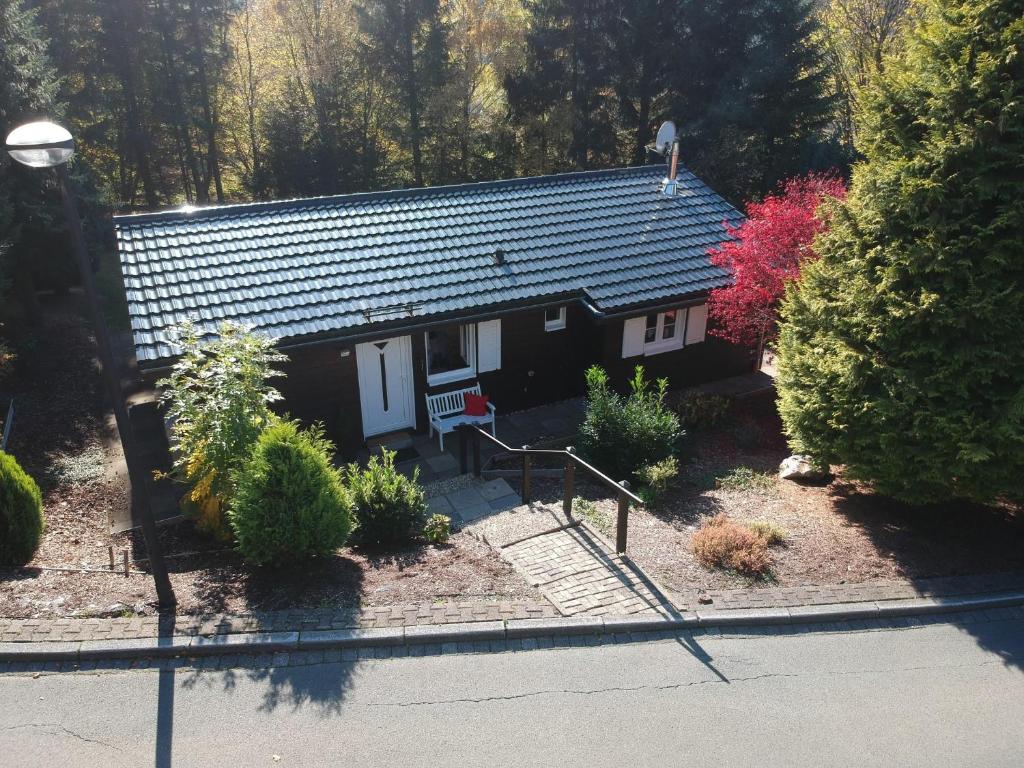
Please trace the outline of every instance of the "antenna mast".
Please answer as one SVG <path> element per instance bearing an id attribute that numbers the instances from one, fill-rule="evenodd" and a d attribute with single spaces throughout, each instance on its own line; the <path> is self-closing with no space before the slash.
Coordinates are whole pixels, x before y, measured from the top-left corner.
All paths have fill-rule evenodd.
<path id="1" fill-rule="evenodd" d="M 662 190 L 664 194 L 672 196 L 676 195 L 678 190 L 677 174 L 678 170 L 679 148 L 679 139 L 675 124 L 671 121 L 665 121 L 659 129 L 654 145 L 648 148 L 660 155 L 669 157 L 669 174 L 663 182 Z"/>

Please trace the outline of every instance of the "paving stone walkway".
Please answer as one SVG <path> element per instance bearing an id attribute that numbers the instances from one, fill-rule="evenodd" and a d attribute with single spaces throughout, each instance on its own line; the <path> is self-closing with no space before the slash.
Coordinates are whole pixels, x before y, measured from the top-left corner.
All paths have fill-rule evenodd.
<path id="1" fill-rule="evenodd" d="M 613 554 L 603 541 L 582 526 L 576 525 L 536 536 L 502 548 L 500 553 L 565 616 L 601 616 L 670 615 L 678 613 L 658 588 L 629 559 Z"/>
<path id="2" fill-rule="evenodd" d="M 692 611 L 701 608 L 712 608 L 721 610 L 794 607 L 893 600 L 927 597 L 949 597 L 1024 590 L 1024 572 L 933 577 L 902 581 L 881 581 L 828 585 L 802 585 L 787 587 L 760 587 L 725 590 L 692 591 L 671 594 L 673 602 L 681 611 Z"/>
<path id="3" fill-rule="evenodd" d="M 169 631 L 177 635 L 212 635 L 262 631 L 296 631 L 318 629 L 376 628 L 532 618 L 554 618 L 560 614 L 554 603 L 545 601 L 455 601 L 451 602 L 371 607 L 358 611 L 339 609 L 299 609 L 243 615 L 182 615 L 171 618 Z M 725 590 L 708 592 L 712 605 L 679 605 L 689 610 L 707 608 L 722 610 L 852 603 L 920 597 L 952 597 L 1024 590 L 1024 572 L 970 576 L 939 577 L 908 582 L 872 582 L 856 584 Z M 0 642 L 74 641 L 155 637 L 161 634 L 159 616 L 142 617 L 34 619 L 0 618 Z M 611 616 L 634 605 L 641 612 L 649 609 L 641 606 L 648 585 L 635 586 L 638 602 L 625 601 Z M 600 605 L 579 610 L 575 615 L 595 615 Z M 629 565 L 619 562 L 608 567 L 630 573 Z M 565 593 L 563 602 L 573 606 L 574 596 Z M 538 566 L 538 578 L 546 572 Z M 557 578 L 547 582 L 555 586 Z"/>

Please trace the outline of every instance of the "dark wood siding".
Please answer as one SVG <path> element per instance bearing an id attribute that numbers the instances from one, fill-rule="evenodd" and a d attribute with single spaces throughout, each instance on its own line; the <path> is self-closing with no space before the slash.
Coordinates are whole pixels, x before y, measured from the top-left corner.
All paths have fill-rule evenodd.
<path id="1" fill-rule="evenodd" d="M 322 421 L 330 438 L 336 442 L 343 453 L 351 455 L 363 442 L 358 381 L 354 346 L 334 342 L 285 351 L 290 359 L 284 366 L 286 377 L 275 380 L 275 384 L 285 398 L 275 409 L 307 423 Z M 349 355 L 341 356 L 346 349 Z"/>
<path id="2" fill-rule="evenodd" d="M 670 388 L 680 388 L 750 372 L 752 364 L 752 354 L 750 350 L 708 335 L 705 341 L 687 346 L 682 349 L 648 356 L 639 356 L 622 359 L 622 347 L 624 320 L 614 320 L 604 324 L 603 363 L 616 389 L 624 392 L 637 364 L 643 365 L 649 380 L 663 377 L 668 379 Z"/>
<path id="3" fill-rule="evenodd" d="M 541 310 L 519 312 L 502 318 L 502 343 L 501 370 L 480 374 L 481 385 L 501 411 L 507 412 L 580 395 L 584 390 L 584 370 L 598 359 L 597 329 L 588 312 L 578 304 L 567 307 L 566 328 L 548 332 L 544 328 L 545 312 Z"/>
<path id="4" fill-rule="evenodd" d="M 428 429 L 424 395 L 468 386 L 478 379 L 500 414 L 584 394 L 584 370 L 596 362 L 606 367 L 616 387 L 623 390 L 637 363 L 645 366 L 650 378 L 667 377 L 672 387 L 691 385 L 750 371 L 751 351 L 708 336 L 707 341 L 675 351 L 647 357 L 621 358 L 623 320 L 615 320 L 599 325 L 582 305 L 569 304 L 565 330 L 544 331 L 544 310 L 516 311 L 501 317 L 501 369 L 437 387 L 427 387 L 424 332 L 412 331 L 411 337 L 417 430 Z M 287 376 L 275 382 L 286 399 L 277 409 L 305 422 L 321 421 L 343 452 L 351 455 L 363 442 L 355 345 L 336 342 L 288 350 Z"/>
<path id="5" fill-rule="evenodd" d="M 577 304 L 567 306 L 566 328 L 549 332 L 544 329 L 544 310 L 531 310 L 511 313 L 501 317 L 501 366 L 499 370 L 479 374 L 466 380 L 428 387 L 426 379 L 425 338 L 422 332 L 413 334 L 413 358 L 416 382 L 416 398 L 419 429 L 427 429 L 427 420 L 424 393 L 434 394 L 470 386 L 479 380 L 483 392 L 488 395 L 500 414 L 580 395 L 584 390 L 584 370 L 599 359 L 600 337 L 598 329 L 586 309 Z"/>

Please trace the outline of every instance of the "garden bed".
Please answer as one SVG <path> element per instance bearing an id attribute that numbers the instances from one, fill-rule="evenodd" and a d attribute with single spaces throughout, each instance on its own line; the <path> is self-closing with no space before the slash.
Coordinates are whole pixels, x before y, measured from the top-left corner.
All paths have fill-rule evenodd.
<path id="1" fill-rule="evenodd" d="M 668 589 L 679 593 L 744 587 L 846 584 L 880 580 L 911 580 L 934 576 L 987 573 L 1024 569 L 1024 512 L 1008 505 L 987 507 L 958 503 L 916 508 L 870 493 L 870 489 L 839 477 L 817 487 L 777 479 L 777 466 L 788 453 L 771 397 L 756 397 L 735 406 L 725 425 L 691 434 L 678 479 L 651 509 L 635 508 L 630 512 L 628 552 L 635 561 Z M 785 545 L 771 547 L 774 564 L 766 578 L 755 580 L 736 573 L 703 567 L 692 554 L 691 539 L 703 519 L 722 512 L 738 522 L 766 520 L 784 528 L 787 534 Z M 617 500 L 578 475 L 577 494 L 592 501 L 591 522 L 612 537 Z M 538 479 L 533 486 L 543 500 L 558 501 L 562 492 L 561 480 Z"/>
<path id="2" fill-rule="evenodd" d="M 120 456 L 115 436 L 108 430 L 94 362 L 92 341 L 74 305 L 75 297 L 49 308 L 44 324 L 29 345 L 13 388 L 19 403 L 19 425 L 9 449 L 42 488 L 47 528 L 35 557 L 25 568 L 0 568 L 0 617 L 45 617 L 153 613 L 155 596 L 152 578 L 144 571 L 146 552 L 138 533 L 111 534 L 110 515 L 127 506 L 124 474 L 116 471 Z M 538 599 L 539 595 L 486 546 L 469 536 L 456 533 L 444 547 L 415 544 L 387 555 L 344 547 L 331 557 L 276 570 L 249 567 L 234 550 L 195 532 L 190 522 L 161 527 L 162 539 L 181 613 L 238 612 L 314 607 L 357 611 L 361 607 L 444 601 L 484 601 Z M 124 577 L 122 556 L 126 550 L 133 562 L 130 576 Z M 115 551 L 116 571 L 109 571 L 109 548 Z"/>

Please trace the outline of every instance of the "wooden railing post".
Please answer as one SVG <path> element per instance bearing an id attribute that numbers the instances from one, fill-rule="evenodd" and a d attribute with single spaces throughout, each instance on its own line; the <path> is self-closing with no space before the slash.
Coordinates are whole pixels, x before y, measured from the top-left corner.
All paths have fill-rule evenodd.
<path id="1" fill-rule="evenodd" d="M 473 473 L 475 477 L 481 477 L 481 458 L 480 437 L 476 428 L 472 428 L 473 448 Z"/>
<path id="2" fill-rule="evenodd" d="M 15 415 L 15 402 L 13 398 L 10 401 L 8 411 L 3 423 L 3 427 L 2 436 L 0 436 L 0 450 L 6 451 L 12 428 Z"/>
<path id="3" fill-rule="evenodd" d="M 616 550 L 617 554 L 625 554 L 627 546 L 627 534 L 628 522 L 629 500 L 625 492 L 629 490 L 629 483 L 623 480 L 620 484 L 621 488 L 618 494 L 618 509 L 616 533 Z"/>
<path id="4" fill-rule="evenodd" d="M 574 495 L 574 485 L 575 463 L 571 456 L 574 452 L 573 448 L 570 446 L 565 449 L 567 454 L 565 463 L 564 476 L 563 511 L 566 517 L 571 518 L 572 512 L 572 506 Z"/>
<path id="5" fill-rule="evenodd" d="M 459 451 L 460 473 L 465 475 L 468 470 L 468 449 L 467 442 L 468 438 L 466 425 L 463 425 L 458 428 L 459 438 Z"/>
<path id="6" fill-rule="evenodd" d="M 529 503 L 530 499 L 531 485 L 530 471 L 531 465 L 530 454 L 523 453 L 523 460 L 521 495 L 523 504 Z"/>

